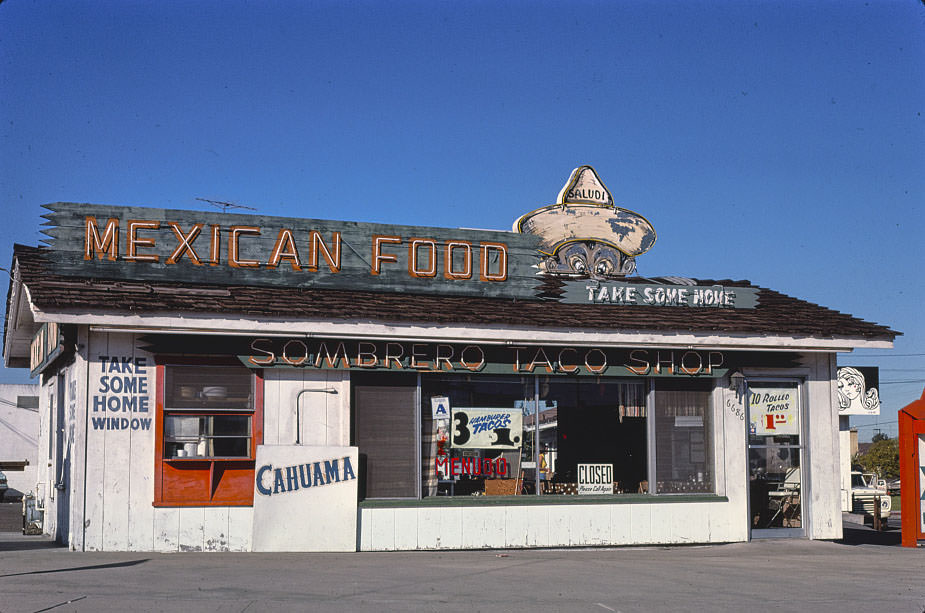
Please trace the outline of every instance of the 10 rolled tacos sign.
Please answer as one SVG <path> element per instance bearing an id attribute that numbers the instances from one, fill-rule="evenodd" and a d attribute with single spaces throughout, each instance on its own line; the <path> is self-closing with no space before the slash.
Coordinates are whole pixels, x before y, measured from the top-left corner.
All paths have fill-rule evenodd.
<path id="1" fill-rule="evenodd" d="M 516 219 L 512 232 L 411 226 L 74 203 L 46 204 L 53 272 L 63 275 L 90 278 L 312 288 L 506 298 L 522 300 L 557 300 L 570 303 L 717 308 L 753 308 L 758 301 L 755 287 L 702 287 L 680 283 L 624 283 L 636 269 L 635 258 L 649 250 L 656 240 L 654 227 L 640 215 L 614 205 L 612 197 L 590 165 L 575 169 L 554 203 Z"/>

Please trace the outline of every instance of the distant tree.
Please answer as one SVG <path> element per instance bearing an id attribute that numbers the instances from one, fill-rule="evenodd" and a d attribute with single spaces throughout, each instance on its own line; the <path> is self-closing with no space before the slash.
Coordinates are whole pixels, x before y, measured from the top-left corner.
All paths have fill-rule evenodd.
<path id="1" fill-rule="evenodd" d="M 882 432 L 877 432 L 879 433 L 874 434 L 872 438 L 872 442 L 875 442 L 883 440 L 888 440 L 889 436 L 886 434 Z"/>
<path id="2" fill-rule="evenodd" d="M 872 472 L 884 479 L 895 479 L 899 477 L 899 463 L 898 440 L 889 438 L 885 435 L 877 435 L 873 439 L 873 443 L 866 453 L 860 454 L 856 457 L 856 463 L 862 467 L 865 472 Z"/>

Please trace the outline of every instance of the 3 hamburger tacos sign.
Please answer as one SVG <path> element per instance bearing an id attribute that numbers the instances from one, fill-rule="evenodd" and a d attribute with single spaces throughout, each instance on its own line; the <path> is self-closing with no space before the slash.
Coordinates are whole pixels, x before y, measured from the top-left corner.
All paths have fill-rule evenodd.
<path id="1" fill-rule="evenodd" d="M 525 214 L 514 222 L 513 232 L 410 226 L 74 203 L 46 204 L 51 260 L 58 274 L 81 277 L 223 284 L 277 286 L 560 301 L 578 303 L 715 308 L 754 308 L 757 292 L 752 288 L 700 288 L 687 282 L 639 286 L 621 281 L 636 270 L 635 258 L 651 249 L 657 239 L 653 225 L 641 215 L 614 205 L 612 196 L 591 166 L 575 168 L 555 203 Z"/>

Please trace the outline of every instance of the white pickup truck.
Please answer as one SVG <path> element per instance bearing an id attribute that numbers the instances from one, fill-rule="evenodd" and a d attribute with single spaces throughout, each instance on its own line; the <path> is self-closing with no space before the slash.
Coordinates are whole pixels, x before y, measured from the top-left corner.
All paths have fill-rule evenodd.
<path id="1" fill-rule="evenodd" d="M 851 508 L 853 513 L 858 513 L 873 517 L 875 505 L 875 497 L 880 496 L 880 505 L 879 512 L 881 520 L 889 518 L 891 511 L 891 499 L 885 481 L 881 479 L 877 479 L 876 475 L 851 471 Z"/>

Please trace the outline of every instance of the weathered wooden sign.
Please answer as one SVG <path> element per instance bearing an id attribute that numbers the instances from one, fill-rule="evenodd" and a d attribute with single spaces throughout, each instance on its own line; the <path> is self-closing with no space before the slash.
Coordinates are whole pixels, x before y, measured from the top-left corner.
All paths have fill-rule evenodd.
<path id="1" fill-rule="evenodd" d="M 33 337 L 30 348 L 30 373 L 33 377 L 40 373 L 44 367 L 52 361 L 64 351 L 63 341 L 58 323 L 44 323 L 38 330 Z"/>
<path id="2" fill-rule="evenodd" d="M 539 261 L 536 236 L 509 232 L 375 224 L 369 223 L 68 203 L 47 204 L 51 253 L 55 272 L 68 276 L 251 285 L 330 288 L 375 291 L 427 293 L 536 299 L 539 282 L 534 265 Z"/>
<path id="3" fill-rule="evenodd" d="M 586 376 L 700 377 L 715 378 L 724 376 L 730 368 L 741 368 L 760 364 L 784 367 L 797 365 L 793 354 L 719 351 L 704 350 L 558 346 L 554 345 L 495 345 L 428 342 L 371 341 L 355 339 L 215 336 L 205 345 L 199 337 L 182 335 L 150 335 L 141 338 L 145 350 L 157 354 L 226 355 L 235 356 L 248 368 L 276 368 L 322 370 L 373 370 L 403 372 L 530 374 Z"/>
<path id="4" fill-rule="evenodd" d="M 564 302 L 581 303 L 628 305 L 716 308 L 754 308 L 758 302 L 758 289 L 743 287 L 672 285 L 633 284 L 618 282 L 595 282 L 580 284 L 572 282 L 564 289 Z"/>
<path id="5" fill-rule="evenodd" d="M 512 232 L 397 225 L 76 203 L 50 203 L 46 214 L 53 272 L 66 276 L 149 281 L 314 288 L 557 301 L 568 303 L 628 306 L 683 306 L 695 308 L 753 308 L 757 303 L 757 289 L 625 284 L 618 282 L 635 271 L 635 257 L 648 251 L 657 239 L 652 225 L 642 215 L 614 205 L 612 196 L 590 165 L 574 169 L 556 202 L 517 219 Z"/>

